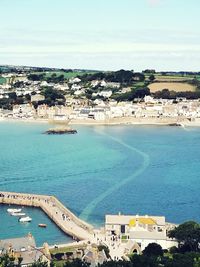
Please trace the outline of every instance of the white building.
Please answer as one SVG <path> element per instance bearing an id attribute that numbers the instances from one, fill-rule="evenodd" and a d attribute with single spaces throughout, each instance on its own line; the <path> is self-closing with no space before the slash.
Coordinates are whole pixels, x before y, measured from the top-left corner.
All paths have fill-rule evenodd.
<path id="1" fill-rule="evenodd" d="M 112 95 L 112 91 L 110 90 L 106 91 L 105 89 L 105 91 L 101 91 L 96 93 L 93 93 L 92 96 L 94 97 L 98 96 L 98 95 L 103 97 L 108 98 Z"/>
<path id="2" fill-rule="evenodd" d="M 33 106 L 29 104 L 22 104 L 20 105 L 14 105 L 13 108 L 13 117 L 16 118 L 27 118 L 34 117 L 36 113 L 36 112 Z"/>
<path id="3" fill-rule="evenodd" d="M 95 80 L 91 81 L 91 86 L 94 87 L 98 86 L 100 83 L 100 81 L 98 80 Z"/>
<path id="4" fill-rule="evenodd" d="M 173 228 L 176 225 L 166 223 L 164 216 L 149 216 L 147 215 L 143 216 L 135 215 L 137 216 L 125 215 L 106 215 L 105 227 L 106 235 L 109 236 L 115 236 L 120 239 L 124 242 L 131 240 L 137 243 L 142 251 L 149 243 L 156 243 L 160 245 L 163 249 L 167 249 L 173 246 L 177 246 L 177 241 L 167 238 L 167 231 Z"/>
<path id="5" fill-rule="evenodd" d="M 116 88 L 120 88 L 120 83 L 114 82 L 107 82 L 105 86 L 105 87 Z"/>
<path id="6" fill-rule="evenodd" d="M 102 91 L 98 93 L 99 95 L 104 97 L 108 98 L 112 95 L 112 91 L 110 90 L 108 91 Z"/>
<path id="7" fill-rule="evenodd" d="M 31 102 L 36 102 L 45 100 L 45 97 L 43 95 L 39 94 L 34 94 L 36 95 L 31 95 Z"/>
<path id="8" fill-rule="evenodd" d="M 77 84 L 73 84 L 71 88 L 71 90 L 76 91 L 77 90 L 81 90 L 82 88 L 82 86 Z"/>
<path id="9" fill-rule="evenodd" d="M 79 89 L 81 90 L 76 90 L 74 93 L 74 95 L 78 96 L 85 93 L 85 90 L 83 89 Z"/>
<path id="10" fill-rule="evenodd" d="M 81 81 L 81 78 L 80 80 L 77 76 L 76 78 L 71 78 L 69 81 L 69 83 L 73 84 L 78 83 L 82 82 Z"/>

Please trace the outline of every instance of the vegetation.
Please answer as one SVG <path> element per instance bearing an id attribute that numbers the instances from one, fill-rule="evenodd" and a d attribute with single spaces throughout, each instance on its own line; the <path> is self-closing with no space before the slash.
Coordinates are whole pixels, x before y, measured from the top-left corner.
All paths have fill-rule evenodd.
<path id="1" fill-rule="evenodd" d="M 156 256 L 154 257 L 158 256 L 156 257 L 160 256 L 163 256 L 163 251 L 161 246 L 156 243 L 151 243 L 144 249 L 143 254 L 147 256 Z"/>
<path id="2" fill-rule="evenodd" d="M 14 265 L 15 258 L 11 257 L 7 255 L 4 255 L 0 257 L 0 267 L 13 267 Z"/>
<path id="3" fill-rule="evenodd" d="M 12 92 L 8 94 L 9 97 L 8 98 L 4 98 L 0 99 L 0 108 L 10 110 L 12 110 L 13 106 L 13 105 L 17 105 L 18 103 L 18 105 L 28 103 L 30 100 L 30 95 L 20 96 L 18 98 L 15 92 Z"/>
<path id="4" fill-rule="evenodd" d="M 65 262 L 64 267 L 89 267 L 90 265 L 90 264 L 86 262 L 79 259 L 76 259 L 70 262 Z"/>
<path id="5" fill-rule="evenodd" d="M 179 243 L 179 248 L 181 252 L 189 251 L 200 252 L 200 224 L 197 223 L 192 221 L 190 221 L 180 225 L 174 229 L 169 232 L 169 237 L 172 238 L 176 238 Z"/>
<path id="6" fill-rule="evenodd" d="M 148 78 L 150 82 L 153 82 L 155 80 L 155 76 L 153 74 L 148 77 L 150 78 Z"/>
<path id="7" fill-rule="evenodd" d="M 52 87 L 43 87 L 41 94 L 43 94 L 45 98 L 45 100 L 43 101 L 39 101 L 39 104 L 47 104 L 49 106 L 55 106 L 56 104 L 59 105 L 64 105 L 65 103 L 65 99 L 64 95 L 62 91 L 59 91 L 55 89 Z"/>
<path id="8" fill-rule="evenodd" d="M 56 83 L 61 83 L 71 78 L 78 77 L 78 76 L 81 77 L 87 74 L 90 75 L 91 75 L 96 72 L 94 71 L 89 72 L 81 71 L 83 72 L 78 71 L 68 70 L 65 71 L 63 70 L 59 71 L 41 72 L 35 72 L 31 73 L 28 75 L 28 79 L 34 81 L 44 81 Z"/>
<path id="9" fill-rule="evenodd" d="M 111 97 L 114 99 L 119 102 L 120 101 L 132 101 L 137 98 L 144 98 L 146 94 L 147 95 L 150 95 L 150 91 L 148 87 L 139 87 L 135 89 L 134 88 L 129 92 L 128 92 L 121 94 L 115 94 Z"/>
<path id="10" fill-rule="evenodd" d="M 188 91 L 184 92 L 180 92 L 170 91 L 167 89 L 163 89 L 162 91 L 158 91 L 152 94 L 154 97 L 160 99 L 160 98 L 167 99 L 175 99 L 179 97 L 180 98 L 192 99 L 196 99 L 200 98 L 200 92 L 199 90 L 194 92 Z"/>
<path id="11" fill-rule="evenodd" d="M 0 85 L 6 83 L 6 78 L 4 78 L 0 76 Z"/>
<path id="12" fill-rule="evenodd" d="M 104 80 L 107 82 L 114 82 L 119 83 L 123 85 L 133 85 L 131 84 L 135 81 L 143 81 L 145 80 L 145 76 L 141 73 L 135 73 L 131 71 L 123 70 L 118 70 L 120 71 L 112 72 L 100 72 L 92 74 L 86 74 L 81 77 L 81 79 L 87 82 L 94 80 Z"/>
<path id="13" fill-rule="evenodd" d="M 77 248 L 72 247 L 68 248 L 70 247 L 58 247 L 60 248 L 57 247 L 50 250 L 51 255 L 54 255 L 58 253 L 65 253 L 72 252 Z M 83 246 L 83 248 L 86 248 L 86 246 Z M 78 247 L 79 249 L 79 246 Z"/>

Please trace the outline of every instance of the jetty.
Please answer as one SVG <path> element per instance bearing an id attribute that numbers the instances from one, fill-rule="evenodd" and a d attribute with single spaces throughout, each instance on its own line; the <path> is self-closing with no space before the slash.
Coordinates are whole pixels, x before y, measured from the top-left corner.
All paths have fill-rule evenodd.
<path id="1" fill-rule="evenodd" d="M 5 192 L 0 191 L 0 204 L 12 205 L 23 206 L 36 207 L 42 209 L 46 214 L 63 232 L 77 240 L 91 240 L 94 234 L 94 230 L 92 226 L 79 218 L 59 201 L 56 197 L 52 196 L 44 195 L 29 194 L 25 193 Z"/>

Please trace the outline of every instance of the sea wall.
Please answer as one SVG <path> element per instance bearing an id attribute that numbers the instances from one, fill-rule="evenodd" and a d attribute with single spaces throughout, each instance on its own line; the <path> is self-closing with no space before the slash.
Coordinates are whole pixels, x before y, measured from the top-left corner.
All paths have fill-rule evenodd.
<path id="1" fill-rule="evenodd" d="M 15 205 L 34 207 L 41 208 L 48 216 L 52 221 L 54 221 L 59 228 L 68 235 L 75 237 L 81 240 L 87 239 L 87 233 L 89 237 L 93 230 L 93 227 L 80 219 L 61 203 L 56 197 L 52 196 L 43 195 L 29 194 L 20 193 L 6 192 L 0 192 L 0 204 Z M 62 216 L 69 221 L 67 222 L 61 218 Z"/>

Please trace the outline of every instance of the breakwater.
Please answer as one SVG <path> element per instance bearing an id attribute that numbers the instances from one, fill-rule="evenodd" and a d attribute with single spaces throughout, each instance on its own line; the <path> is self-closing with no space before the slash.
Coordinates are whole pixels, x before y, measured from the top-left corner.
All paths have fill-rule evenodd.
<path id="1" fill-rule="evenodd" d="M 9 192 L 0 192 L 0 204 L 15 205 L 23 206 L 36 207 L 42 209 L 46 214 L 62 231 L 68 235 L 72 236 L 74 238 L 81 240 L 90 240 L 93 235 L 93 228 L 91 225 L 80 219 L 72 212 L 59 201 L 56 197 L 52 196 L 21 193 Z"/>

